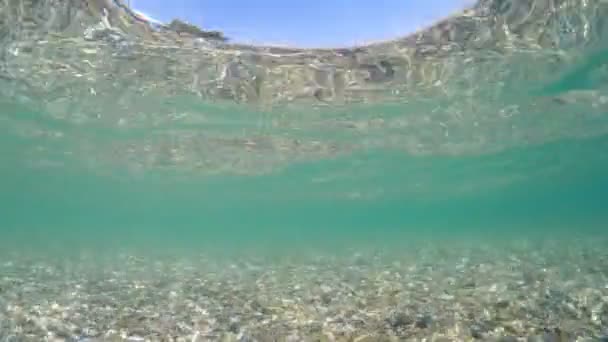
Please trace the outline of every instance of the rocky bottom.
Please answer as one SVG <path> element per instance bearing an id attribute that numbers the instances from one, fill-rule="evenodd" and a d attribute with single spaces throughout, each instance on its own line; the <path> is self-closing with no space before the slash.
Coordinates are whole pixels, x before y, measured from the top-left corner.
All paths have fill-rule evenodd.
<path id="1" fill-rule="evenodd" d="M 141 253 L 74 253 L 70 257 L 0 251 L 0 341 L 354 341 L 358 342 L 383 341 L 608 341 L 608 251 L 606 239 L 564 239 L 560 241 L 515 241 L 499 244 L 460 244 L 445 242 L 419 244 L 397 249 L 360 250 L 349 253 L 310 251 L 271 257 L 252 253 L 222 257 L 195 253 L 157 255 Z"/>

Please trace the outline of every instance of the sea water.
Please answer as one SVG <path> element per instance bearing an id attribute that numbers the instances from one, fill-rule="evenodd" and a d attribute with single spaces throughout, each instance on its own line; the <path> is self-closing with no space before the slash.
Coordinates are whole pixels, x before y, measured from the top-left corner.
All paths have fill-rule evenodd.
<path id="1" fill-rule="evenodd" d="M 157 248 L 205 248 L 209 245 L 222 249 L 232 249 L 242 244 L 267 249 L 316 245 L 347 246 L 353 242 L 396 243 L 417 236 L 448 238 L 476 235 L 493 238 L 532 236 L 554 237 L 556 233 L 603 235 L 607 215 L 608 191 L 607 165 L 608 137 L 602 133 L 582 138 L 570 137 L 566 126 L 562 136 L 546 142 L 501 149 L 495 152 L 461 155 L 412 155 L 403 150 L 372 147 L 346 154 L 292 162 L 252 175 L 232 174 L 228 171 L 208 175 L 203 172 L 179 170 L 170 166 L 133 171 L 124 165 L 86 166 L 69 153 L 84 142 L 97 146 L 110 145 L 114 140 L 127 139 L 134 144 L 145 144 L 148 133 L 123 131 L 117 133 L 85 126 L 79 127 L 45 120 L 44 113 L 31 112 L 24 107 L 3 103 L 3 117 L 28 120 L 41 130 L 47 129 L 66 135 L 62 138 L 19 137 L 9 124 L 3 124 L 2 145 L 2 240 L 5 245 L 57 244 L 67 251 L 104 242 L 117 247 L 153 245 Z M 594 110 L 594 120 L 580 123 L 577 129 L 595 131 L 607 125 L 605 104 L 599 109 L 583 103 L 576 111 Z M 392 115 L 406 105 L 391 106 L 373 105 L 364 109 L 377 117 Z M 384 134 L 381 127 L 369 132 L 345 132 L 342 141 L 355 143 L 369 134 Z M 534 113 L 539 124 L 554 125 L 555 116 L 549 103 L 546 112 Z M 246 153 L 245 158 L 268 158 L 254 152 Z M 161 127 L 148 136 L 163 135 Z M 37 161 L 36 148 L 43 152 Z M 249 126 L 250 131 L 259 133 L 259 129 Z M 562 87 L 577 86 L 566 82 Z M 339 115 L 348 110 L 336 110 Z M 305 107 L 300 114 L 307 116 Z"/>
<path id="2" fill-rule="evenodd" d="M 4 83 L 0 106 L 0 242 L 7 268 L 20 264 L 14 256 L 77 261 L 80 255 L 140 255 L 162 263 L 164 255 L 211 255 L 221 259 L 245 254 L 252 258 L 271 255 L 280 261 L 311 250 L 318 256 L 405 253 L 424 246 L 442 245 L 455 260 L 468 260 L 456 246 L 496 246 L 521 241 L 527 247 L 508 257 L 512 260 L 536 256 L 544 243 L 553 242 L 547 253 L 570 252 L 578 247 L 583 256 L 585 245 L 575 245 L 578 240 L 604 242 L 608 219 L 608 100 L 605 39 L 599 39 L 552 73 L 532 74 L 549 70 L 541 50 L 528 52 L 490 71 L 527 69 L 531 80 L 506 78 L 481 85 L 463 82 L 460 88 L 426 97 L 417 92 L 402 93 L 394 100 L 321 106 L 302 104 L 292 107 L 260 107 L 209 100 L 196 95 L 134 96 L 127 79 L 112 85 L 116 96 L 103 96 L 100 90 L 79 89 L 84 93 L 97 93 L 100 103 L 74 92 L 71 104 L 59 109 L 42 106 L 51 91 L 66 86 L 49 79 L 49 94 L 26 93 L 17 83 Z M 127 92 L 143 118 L 132 125 L 122 125 L 130 114 L 116 110 Z M 97 121 L 79 121 L 79 111 L 90 107 L 98 110 Z M 603 255 L 585 256 L 588 264 L 598 263 L 601 274 Z M 159 109 L 165 114 L 147 117 L 145 112 Z M 544 272 L 548 266 L 539 264 L 531 268 Z M 458 119 L 442 117 L 438 112 L 454 114 Z M 581 261 L 560 258 L 564 265 Z M 430 261 L 421 254 L 416 254 L 428 267 Z M 468 69 L 463 64 L 457 74 L 466 74 Z M 597 279 L 596 291 L 606 291 Z M 128 62 L 116 58 L 115 67 Z M 120 271 L 121 263 L 111 268 Z M 473 96 L 463 96 L 471 89 Z"/>

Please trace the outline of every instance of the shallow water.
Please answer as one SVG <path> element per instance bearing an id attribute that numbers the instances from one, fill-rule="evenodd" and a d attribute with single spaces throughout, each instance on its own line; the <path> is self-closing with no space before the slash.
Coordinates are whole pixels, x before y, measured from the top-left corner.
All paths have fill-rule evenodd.
<path id="1" fill-rule="evenodd" d="M 608 55 L 601 13 L 608 13 L 606 3 L 581 4 L 564 1 L 555 10 L 569 26 L 553 50 L 542 47 L 454 52 L 452 57 L 425 56 L 413 73 L 398 69 L 395 78 L 372 89 L 346 88 L 339 99 L 336 73 L 327 99 L 315 92 L 300 103 L 288 96 L 297 93 L 301 64 L 285 64 L 296 69 L 273 99 L 263 102 L 259 90 L 253 102 L 245 87 L 261 78 L 230 71 L 232 61 L 222 70 L 233 95 L 214 92 L 218 85 L 201 86 L 201 66 L 183 68 L 195 71 L 194 82 L 179 67 L 153 63 L 152 53 L 122 60 L 112 45 L 101 43 L 88 63 L 99 68 L 89 74 L 69 51 L 92 49 L 94 43 L 68 39 L 56 41 L 44 31 L 40 36 L 49 41 L 31 48 L 5 40 L 0 78 L 0 262 L 9 276 L 0 282 L 0 304 L 8 304 L 0 317 L 13 317 L 0 324 L 0 336 L 42 336 L 39 330 L 23 334 L 14 304 L 27 309 L 16 284 L 48 281 L 49 289 L 87 283 L 81 302 L 97 307 L 92 298 L 103 282 L 117 301 L 141 281 L 164 294 L 171 290 L 156 284 L 165 266 L 178 288 L 198 277 L 252 285 L 261 269 L 272 273 L 288 272 L 292 278 L 284 285 L 315 288 L 325 281 L 330 288 L 350 270 L 361 277 L 400 274 L 385 284 L 406 286 L 401 277 L 415 279 L 418 285 L 436 283 L 434 300 L 458 301 L 450 310 L 473 302 L 483 306 L 497 299 L 483 291 L 521 299 L 534 292 L 543 304 L 543 291 L 561 289 L 581 302 L 608 295 L 604 246 L 608 219 Z M 608 322 L 608 302 L 603 308 L 581 309 L 575 328 L 565 323 L 561 328 L 575 335 L 599 338 Z M 463 331 L 444 332 L 452 321 L 438 314 L 445 303 L 427 302 L 425 310 L 437 314 L 435 330 L 459 340 L 472 337 L 476 324 L 470 316 Z M 452 297 L 453 279 L 467 279 L 469 272 L 486 281 L 473 298 Z M 505 331 L 522 339 L 543 330 L 543 326 L 508 326 L 503 321 L 482 335 L 499 336 Z M 111 337 L 119 323 L 88 324 L 97 330 L 87 333 L 72 329 L 68 336 Z M 298 300 L 280 281 L 259 279 L 261 296 L 272 290 L 290 300 Z M 569 314 L 542 306 L 549 316 L 527 314 L 553 328 Z M 412 323 L 412 330 L 394 328 L 388 335 L 418 337 L 434 335 L 422 325 Z M 50 313 L 55 309 L 43 287 L 31 286 L 31 300 L 43 298 Z M 129 72 L 139 63 L 156 66 L 138 79 Z M 373 312 L 385 315 L 404 305 L 391 302 Z M 61 307 L 69 308 L 71 295 L 57 292 Z M 228 326 L 220 321 L 209 339 L 217 339 Z M 142 336 L 150 333 L 127 326 L 124 334 Z M 524 35 L 501 47 L 527 45 Z M 291 322 L 291 313 L 275 313 L 278 322 Z M 194 340 L 203 330 L 181 334 Z M 370 291 L 385 291 L 379 279 Z M 521 280 L 528 287 L 506 290 Z M 246 93 L 246 101 L 237 101 L 238 90 Z M 172 305 L 186 298 L 178 291 Z M 313 319 L 323 321 L 325 316 L 318 310 Z M 158 58 L 174 58 L 165 49 Z M 36 57 L 49 62 L 28 65 Z M 318 279 L 307 277 L 318 266 Z M 271 324 L 247 329 L 270 330 Z M 494 273 L 484 270 L 484 265 L 495 265 Z M 170 47 L 177 56 L 187 50 Z M 179 325 L 172 321 L 164 333 Z M 515 10 L 504 17 L 514 21 Z M 358 331 L 359 336 L 378 332 Z"/>
<path id="2" fill-rule="evenodd" d="M 602 235 L 607 213 L 608 181 L 605 174 L 607 167 L 608 136 L 602 134 L 593 137 L 573 138 L 567 136 L 547 142 L 503 149 L 493 153 L 458 155 L 411 155 L 398 149 L 370 148 L 341 155 L 285 163 L 260 174 L 205 174 L 196 170 L 179 170 L 169 159 L 164 166 L 133 171 L 124 165 L 89 166 L 65 152 L 80 148 L 69 144 L 111 144 L 117 137 L 110 131 L 65 126 L 65 131 L 78 137 L 56 142 L 52 139 L 22 138 L 5 131 L 2 147 L 5 162 L 2 166 L 3 241 L 10 243 L 12 237 L 22 237 L 21 243 L 47 243 L 52 240 L 68 249 L 79 248 L 80 243 L 106 241 L 117 246 L 153 243 L 157 248 L 194 247 L 208 243 L 231 248 L 243 244 L 267 248 L 331 243 L 347 245 L 355 241 L 395 242 L 412 236 L 434 238 L 473 236 L 496 237 L 549 236 L 558 233 L 585 233 Z M 255 159 L 274 158 L 245 152 L 254 169 Z M 145 131 L 129 137 L 133 145 L 146 136 Z M 347 132 L 346 140 L 366 139 L 364 133 L 358 138 Z M 9 112 L 14 117 L 44 114 Z M 608 120 L 601 111 L 597 120 L 601 125 Z M 552 113 L 544 113 L 542 118 L 550 124 Z M 590 130 L 597 129 L 597 123 L 590 123 Z M 45 122 L 35 124 L 43 130 Z M 382 116 L 381 107 L 374 115 Z"/>

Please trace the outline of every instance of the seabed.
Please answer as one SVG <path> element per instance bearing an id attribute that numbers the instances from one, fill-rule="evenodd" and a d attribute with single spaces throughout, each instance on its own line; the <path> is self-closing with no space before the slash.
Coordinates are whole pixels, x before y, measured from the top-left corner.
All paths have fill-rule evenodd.
<path id="1" fill-rule="evenodd" d="M 391 341 L 606 341 L 608 322 L 608 253 L 606 240 L 582 236 L 535 239 L 514 238 L 500 242 L 463 240 L 418 242 L 390 248 L 349 247 L 339 252 L 323 249 L 300 249 L 274 255 L 250 250 L 242 253 L 206 253 L 196 249 L 158 252 L 131 249 L 98 251 L 84 249 L 63 254 L 4 249 L 0 261 L 0 341 Z"/>

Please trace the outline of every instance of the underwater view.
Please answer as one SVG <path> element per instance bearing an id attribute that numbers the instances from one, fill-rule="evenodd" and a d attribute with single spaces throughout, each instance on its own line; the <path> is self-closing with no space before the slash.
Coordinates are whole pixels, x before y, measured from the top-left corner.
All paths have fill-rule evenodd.
<path id="1" fill-rule="evenodd" d="M 219 31 L 206 31 L 177 19 L 167 25 L 141 16 L 121 0 L 0 0 L 0 341 L 248 341 L 374 342 L 391 341 L 608 341 L 608 2 L 604 0 L 485 0 L 403 38 L 349 48 L 304 49 L 231 43 Z"/>

